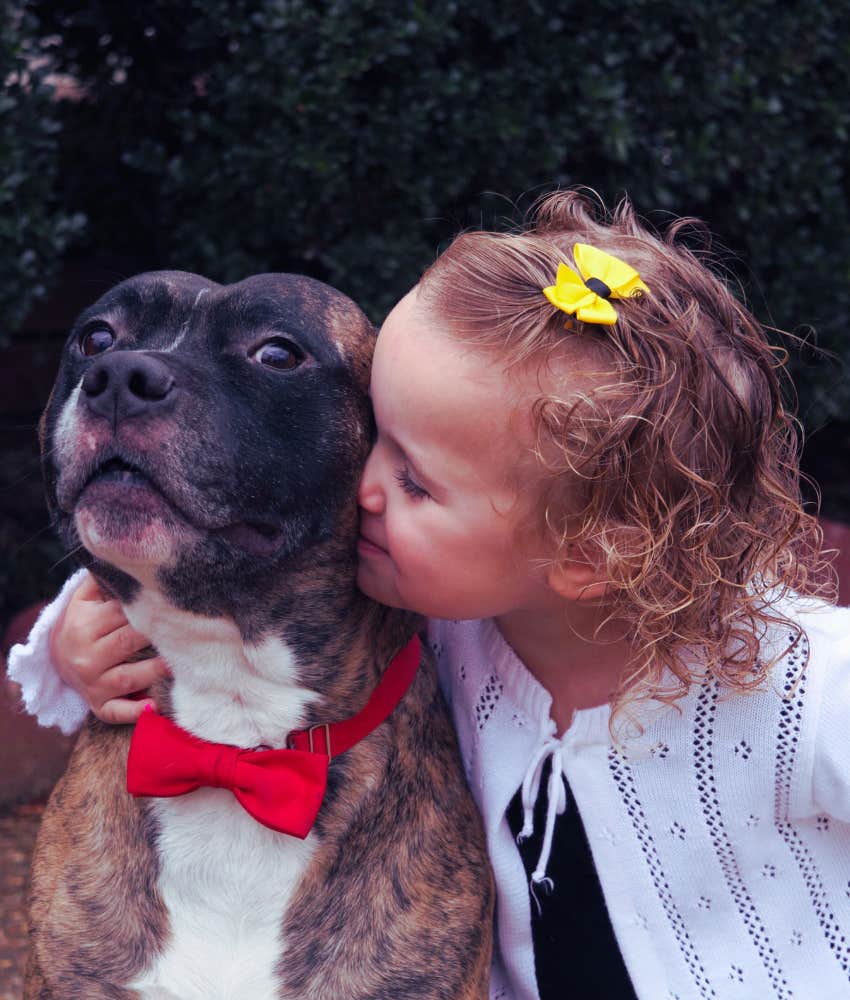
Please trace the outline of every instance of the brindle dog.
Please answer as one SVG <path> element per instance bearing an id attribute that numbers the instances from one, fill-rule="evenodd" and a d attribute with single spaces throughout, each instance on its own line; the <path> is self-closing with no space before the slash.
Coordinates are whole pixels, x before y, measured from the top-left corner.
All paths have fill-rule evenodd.
<path id="1" fill-rule="evenodd" d="M 49 501 L 68 549 L 84 548 L 90 569 L 170 664 L 175 678 L 154 691 L 162 712 L 201 738 L 246 747 L 284 745 L 289 731 L 349 717 L 363 706 L 392 656 L 419 625 L 415 617 L 375 605 L 356 589 L 357 480 L 370 446 L 368 378 L 375 331 L 351 300 L 317 281 L 290 275 L 261 275 L 227 287 L 184 272 L 157 272 L 124 281 L 81 315 L 72 329 L 41 429 Z M 95 1000 L 131 997 L 343 1000 L 484 997 L 487 988 L 493 891 L 480 822 L 462 777 L 453 732 L 430 662 L 425 662 L 390 719 L 330 764 L 327 794 L 315 825 L 305 840 L 271 830 L 254 820 L 225 788 L 203 788 L 177 798 L 131 798 L 124 784 L 131 727 L 106 726 L 91 717 L 47 808 L 35 852 L 31 898 L 31 951 L 25 997 Z"/>

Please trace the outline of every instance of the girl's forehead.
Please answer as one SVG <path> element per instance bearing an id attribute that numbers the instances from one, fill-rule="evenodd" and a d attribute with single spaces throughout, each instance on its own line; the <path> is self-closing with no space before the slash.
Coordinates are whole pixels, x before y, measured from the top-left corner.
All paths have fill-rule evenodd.
<path id="1" fill-rule="evenodd" d="M 530 427 L 532 398 L 488 351 L 461 343 L 429 315 L 429 310 L 417 310 L 415 300 L 401 303 L 388 319 L 378 343 L 372 371 L 372 397 L 378 428 L 413 456 L 425 449 L 442 457 L 453 456 L 467 464 L 485 463 L 502 466 L 506 460 L 516 461 L 516 444 L 527 450 L 532 446 Z"/>
<path id="2" fill-rule="evenodd" d="M 433 309 L 421 304 L 414 289 L 397 304 L 386 319 L 379 334 L 373 365 L 373 387 L 399 382 L 413 392 L 414 387 L 426 391 L 430 388 L 437 397 L 444 395 L 443 389 L 447 381 L 454 385 L 459 379 L 471 394 L 477 387 L 486 386 L 489 391 L 503 392 L 505 385 L 503 366 L 487 351 L 465 342 L 461 333 L 450 328 Z"/>
<path id="3" fill-rule="evenodd" d="M 510 355 L 495 351 L 492 346 L 476 345 L 463 331 L 454 329 L 427 300 L 424 304 L 415 286 L 392 310 L 380 331 L 372 368 L 372 397 L 379 404 L 393 397 L 402 413 L 413 405 L 432 401 L 431 414 L 438 419 L 442 408 L 445 421 L 469 419 L 509 425 L 510 434 L 522 433 L 524 425 L 530 425 L 535 404 L 544 396 L 562 400 L 590 390 L 610 373 L 606 364 L 576 341 L 574 333 L 565 333 L 564 341 L 542 352 L 541 356 L 512 365 Z"/>

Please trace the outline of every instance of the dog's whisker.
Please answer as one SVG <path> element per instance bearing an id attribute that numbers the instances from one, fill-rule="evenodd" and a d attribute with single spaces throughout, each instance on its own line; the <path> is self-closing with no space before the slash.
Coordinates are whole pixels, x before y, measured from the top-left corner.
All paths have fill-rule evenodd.
<path id="1" fill-rule="evenodd" d="M 31 479 L 35 476 L 40 476 L 41 472 L 40 464 L 40 460 L 36 458 L 28 460 L 26 464 L 30 466 L 23 474 L 0 487 L 0 491 L 4 492 L 17 487 Z"/>
<path id="2" fill-rule="evenodd" d="M 11 558 L 15 558 L 23 552 L 37 539 L 53 528 L 52 522 L 48 522 L 13 550 L 11 554 Z"/>
<path id="3" fill-rule="evenodd" d="M 58 560 L 49 568 L 48 572 L 53 572 L 61 565 L 73 557 L 82 550 L 84 550 L 84 546 L 80 544 L 69 551 Z"/>

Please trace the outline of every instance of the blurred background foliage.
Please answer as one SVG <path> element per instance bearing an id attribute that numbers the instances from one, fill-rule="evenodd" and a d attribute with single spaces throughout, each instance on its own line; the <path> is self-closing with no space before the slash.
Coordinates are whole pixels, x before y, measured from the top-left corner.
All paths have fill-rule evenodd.
<path id="1" fill-rule="evenodd" d="M 588 184 L 610 203 L 626 191 L 642 214 L 661 227 L 671 214 L 701 216 L 719 239 L 716 257 L 764 323 L 803 336 L 806 346 L 791 357 L 802 417 L 815 448 L 810 462 L 834 511 L 850 520 L 848 339 L 845 330 L 850 308 L 850 4 L 810 0 L 702 0 L 648 0 L 547 3 L 497 0 L 425 3 L 420 0 L 151 0 L 138 4 L 100 0 L 12 3 L 1 29 L 6 84 L 0 105 L 0 224 L 3 240 L 0 303 L 7 338 L 69 260 L 95 255 L 149 267 L 190 269 L 227 283 L 259 271 L 294 270 L 327 280 L 357 299 L 377 322 L 459 227 L 511 225 L 537 196 L 554 186 Z"/>
<path id="2" fill-rule="evenodd" d="M 62 126 L 54 89 L 46 80 L 48 60 L 43 55 L 37 42 L 38 22 L 28 10 L 7 7 L 0 33 L 0 67 L 4 83 L 0 100 L 0 263 L 0 337 L 21 324 L 34 300 L 44 297 L 58 271 L 63 253 L 84 231 L 85 218 L 81 212 L 68 208 L 59 193 L 60 145 Z"/>

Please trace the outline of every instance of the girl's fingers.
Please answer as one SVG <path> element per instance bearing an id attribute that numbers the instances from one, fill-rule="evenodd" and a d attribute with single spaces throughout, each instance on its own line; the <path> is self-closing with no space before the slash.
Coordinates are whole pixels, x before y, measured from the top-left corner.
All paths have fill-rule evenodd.
<path id="1" fill-rule="evenodd" d="M 90 572 L 86 572 L 81 582 L 74 592 L 74 598 L 79 600 L 94 601 L 98 600 L 105 601 L 106 599 L 102 591 L 94 577 Z"/>
<path id="2" fill-rule="evenodd" d="M 129 625 L 120 602 L 111 599 L 99 604 L 92 604 L 87 607 L 87 616 L 92 640 L 99 640 Z"/>
<path id="3" fill-rule="evenodd" d="M 133 662 L 122 662 L 104 672 L 98 682 L 99 689 L 103 692 L 104 705 L 113 700 L 123 700 L 129 695 L 146 690 L 156 681 L 170 675 L 167 666 L 160 656 Z"/>
<path id="4" fill-rule="evenodd" d="M 122 698 L 114 698 L 104 703 L 99 710 L 93 710 L 95 715 L 104 722 L 110 724 L 131 724 L 136 722 L 147 706 L 155 708 L 155 704 L 151 698 L 144 698 L 137 700 Z"/>
<path id="5" fill-rule="evenodd" d="M 71 614 L 79 626 L 84 627 L 92 640 L 97 639 L 127 624 L 127 620 L 120 602 L 116 599 L 105 596 L 93 576 L 88 572 L 73 594 L 66 612 Z"/>
<path id="6" fill-rule="evenodd" d="M 122 664 L 129 659 L 136 653 L 150 645 L 150 640 L 141 633 L 132 628 L 125 620 L 124 624 L 98 639 L 94 644 L 94 650 L 99 661 L 115 665 Z"/>

